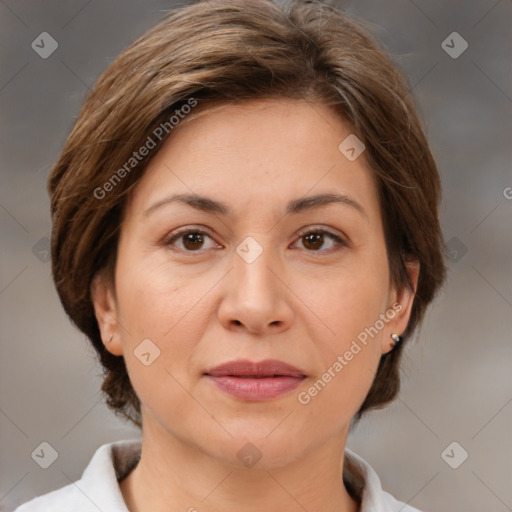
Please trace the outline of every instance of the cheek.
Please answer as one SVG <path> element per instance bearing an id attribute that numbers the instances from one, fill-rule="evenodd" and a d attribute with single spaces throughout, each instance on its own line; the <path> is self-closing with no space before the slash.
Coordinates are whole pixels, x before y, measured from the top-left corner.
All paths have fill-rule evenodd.
<path id="1" fill-rule="evenodd" d="M 174 280 L 167 279 L 163 276 L 154 280 L 155 275 L 141 272 L 137 277 L 130 280 L 130 286 L 124 289 L 125 299 L 120 305 L 120 311 L 126 328 L 122 336 L 124 358 L 131 383 L 141 402 L 150 413 L 168 424 L 178 409 L 187 415 L 197 414 L 194 408 L 196 403 L 190 396 L 191 389 L 199 371 L 193 357 L 199 341 L 203 336 L 207 314 L 200 299 L 204 294 L 205 287 L 191 282 L 186 286 L 178 286 Z M 143 354 L 149 353 L 150 364 L 145 366 Z"/>
<path id="2" fill-rule="evenodd" d="M 312 283 L 311 278 L 305 279 L 301 282 L 298 294 L 307 298 L 307 304 L 316 315 L 322 320 L 326 331 L 325 346 L 338 350 L 343 348 L 346 343 L 355 338 L 368 327 L 373 326 L 389 305 L 389 274 L 385 249 L 382 242 L 382 247 L 377 244 L 365 250 L 361 250 L 356 253 L 348 254 L 341 267 L 331 271 L 320 279 L 315 279 Z"/>
<path id="3" fill-rule="evenodd" d="M 134 333 L 129 330 L 131 338 L 136 342 L 136 336 L 154 337 L 160 340 L 170 335 L 181 322 L 187 322 L 189 313 L 196 308 L 208 287 L 208 283 L 199 276 L 193 276 L 182 272 L 178 265 L 170 265 L 164 251 L 159 251 L 144 257 L 136 256 L 136 252 L 132 252 L 132 257 L 125 257 L 119 260 L 118 265 L 117 277 L 119 301 L 119 314 L 122 320 L 133 327 Z M 125 249 L 125 254 L 130 252 Z"/>
<path id="4" fill-rule="evenodd" d="M 325 330 L 314 338 L 315 352 L 319 357 L 320 372 L 311 381 L 309 386 L 297 397 L 300 404 L 305 407 L 305 416 L 312 429 L 320 416 L 333 434 L 340 425 L 348 424 L 364 400 L 371 386 L 381 355 L 380 335 L 369 336 L 365 329 L 374 325 L 381 312 L 381 301 L 371 298 L 375 295 L 362 293 L 358 287 L 359 294 L 331 294 L 332 300 L 324 305 L 329 308 L 329 314 L 323 317 L 333 333 L 325 334 Z"/>
<path id="5" fill-rule="evenodd" d="M 315 324 L 319 326 L 311 336 L 315 342 L 317 354 L 320 356 L 319 365 L 323 370 L 299 402 L 311 406 L 323 415 L 329 417 L 335 425 L 343 415 L 346 420 L 353 416 L 366 396 L 370 388 L 381 357 L 381 343 L 384 325 L 381 319 L 388 306 L 388 281 L 389 277 L 385 253 L 376 248 L 371 257 L 362 258 L 335 275 L 316 288 L 316 292 L 307 295 L 311 308 L 322 321 Z"/>
<path id="6" fill-rule="evenodd" d="M 205 309 L 206 302 L 200 300 L 214 283 L 208 285 L 202 277 L 193 279 L 181 277 L 177 271 L 153 257 L 137 260 L 125 256 L 118 260 L 116 280 L 118 296 L 118 315 L 123 347 L 123 354 L 132 384 L 142 401 L 151 400 L 151 395 L 167 394 L 179 391 L 178 381 L 185 384 L 191 368 L 190 363 L 197 342 L 201 337 L 209 317 Z M 146 366 L 142 354 L 150 353 L 145 359 L 152 362 Z M 126 248 L 124 254 L 131 254 Z"/>

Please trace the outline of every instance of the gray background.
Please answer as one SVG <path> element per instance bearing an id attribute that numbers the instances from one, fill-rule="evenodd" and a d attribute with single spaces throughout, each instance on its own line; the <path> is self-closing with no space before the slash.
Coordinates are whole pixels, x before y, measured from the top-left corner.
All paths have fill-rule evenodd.
<path id="1" fill-rule="evenodd" d="M 512 1 L 355 0 L 342 3 L 348 12 L 371 22 L 375 33 L 406 71 L 423 113 L 443 182 L 442 226 L 450 251 L 449 280 L 428 314 L 418 340 L 407 348 L 403 368 L 403 391 L 389 408 L 369 414 L 350 435 L 348 446 L 368 460 L 380 476 L 385 490 L 425 511 L 512 511 L 512 451 L 511 236 L 512 190 L 511 151 L 512 116 L 511 53 Z M 57 489 L 79 478 L 95 450 L 103 443 L 138 436 L 138 431 L 115 417 L 102 402 L 99 392 L 101 372 L 83 335 L 69 324 L 54 289 L 46 250 L 50 229 L 49 201 L 46 192 L 46 177 L 76 118 L 87 91 L 113 58 L 175 5 L 168 1 L 11 0 L 0 3 L 1 186 L 0 190 L 1 252 L 0 297 L 1 319 L 0 402 L 0 510 L 9 510 L 34 496 Z M 59 457 L 47 470 L 39 468 L 30 455 L 43 440 L 57 449 Z M 58 41 L 58 49 L 45 60 L 31 48 L 32 40 L 46 30 Z M 454 60 L 440 45 L 455 30 L 470 44 L 467 50 Z M 440 455 L 453 440 L 461 445 L 448 453 L 453 466 L 465 449 L 470 457 L 455 470 Z"/>

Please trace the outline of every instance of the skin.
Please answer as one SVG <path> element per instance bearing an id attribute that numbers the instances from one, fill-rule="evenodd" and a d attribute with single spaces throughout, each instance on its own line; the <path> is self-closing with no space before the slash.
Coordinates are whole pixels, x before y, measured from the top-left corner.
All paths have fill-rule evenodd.
<path id="1" fill-rule="evenodd" d="M 142 455 L 139 464 L 119 485 L 130 511 L 293 511 L 355 512 L 360 507 L 343 486 L 342 473 L 345 446 L 351 420 L 368 393 L 381 356 L 392 348 L 391 334 L 405 331 L 415 292 L 394 289 L 391 284 L 376 185 L 363 154 L 352 163 L 339 152 L 338 145 L 351 133 L 349 126 L 325 105 L 303 101 L 265 99 L 221 106 L 183 121 L 155 156 L 128 201 L 121 229 L 115 275 L 115 291 L 99 273 L 91 289 L 98 323 L 109 352 L 125 358 L 129 376 L 142 405 Z M 203 375 L 210 367 L 241 358 L 257 361 L 269 358 L 283 360 L 301 369 L 308 376 L 298 388 L 269 401 L 249 402 L 225 394 Z M 306 406 L 298 402 L 298 393 L 306 391 L 349 348 L 360 332 L 372 325 L 398 301 L 401 309 Z M 283 212 L 287 201 L 324 192 L 349 195 L 364 208 L 364 215 L 351 205 L 331 204 L 288 216 Z M 176 201 L 143 214 L 151 205 L 173 193 L 200 194 L 226 203 L 233 213 L 229 216 L 199 211 Z M 160 349 L 160 356 L 147 367 L 134 355 L 134 350 L 147 337 Z M 264 250 L 250 265 L 235 250 L 247 236 L 253 237 Z M 183 236 L 166 246 L 170 234 L 185 226 L 207 231 L 202 240 L 188 245 Z M 262 455 L 256 466 L 246 467 L 236 453 L 250 441 Z M 347 245 L 339 245 L 327 235 L 315 244 L 302 234 L 322 227 L 343 238 Z M 416 288 L 419 264 L 411 263 L 408 270 Z"/>

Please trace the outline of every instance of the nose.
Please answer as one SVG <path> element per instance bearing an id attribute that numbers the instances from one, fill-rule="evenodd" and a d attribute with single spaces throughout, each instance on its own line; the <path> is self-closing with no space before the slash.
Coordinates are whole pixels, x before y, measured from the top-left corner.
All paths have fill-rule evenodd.
<path id="1" fill-rule="evenodd" d="M 276 334 L 289 328 L 293 317 L 293 312 L 290 302 L 290 296 L 294 296 L 284 282 L 283 270 L 276 257 L 272 258 L 270 249 L 265 248 L 255 261 L 248 263 L 238 253 L 234 253 L 233 260 L 233 269 L 229 272 L 224 281 L 223 297 L 218 312 L 219 321 L 228 330 L 246 331 L 252 334 Z"/>

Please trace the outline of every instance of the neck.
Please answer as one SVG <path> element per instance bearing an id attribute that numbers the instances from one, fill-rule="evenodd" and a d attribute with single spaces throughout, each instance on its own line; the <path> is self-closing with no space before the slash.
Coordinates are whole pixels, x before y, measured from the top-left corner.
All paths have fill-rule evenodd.
<path id="1" fill-rule="evenodd" d="M 259 512 L 263 510 L 270 512 L 317 510 L 325 512 L 359 512 L 359 504 L 348 492 L 343 483 L 343 465 L 346 434 L 342 439 L 332 438 L 326 443 L 284 465 L 277 462 L 262 464 L 263 458 L 252 467 L 244 467 L 234 461 L 222 460 L 167 434 L 164 444 L 153 442 L 155 432 L 143 428 L 142 449 L 139 463 L 125 479 L 120 482 L 120 489 L 130 512 L 164 512 L 177 511 L 198 512 L 206 509 L 210 512 Z"/>

